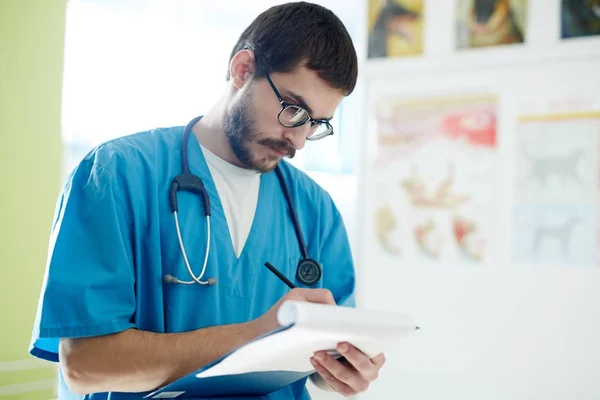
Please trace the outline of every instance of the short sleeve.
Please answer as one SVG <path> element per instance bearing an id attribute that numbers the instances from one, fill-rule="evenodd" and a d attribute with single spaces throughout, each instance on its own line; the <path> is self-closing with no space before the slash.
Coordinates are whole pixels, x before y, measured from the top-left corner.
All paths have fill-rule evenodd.
<path id="1" fill-rule="evenodd" d="M 323 279 L 324 287 L 329 289 L 333 294 L 337 305 L 355 307 L 355 298 L 354 294 L 355 286 L 355 272 L 353 259 L 346 229 L 341 215 L 331 200 L 330 201 L 329 221 L 326 224 L 326 233 L 322 244 L 321 255 L 321 261 L 323 268 Z"/>
<path id="2" fill-rule="evenodd" d="M 58 343 L 60 338 L 98 336 L 117 332 L 133 327 L 133 317 L 135 309 L 135 278 L 130 224 L 120 196 L 120 187 L 113 173 L 105 167 L 86 159 L 71 174 L 58 199 L 49 244 L 48 259 L 29 350 L 31 355 L 51 361 L 58 361 Z"/>

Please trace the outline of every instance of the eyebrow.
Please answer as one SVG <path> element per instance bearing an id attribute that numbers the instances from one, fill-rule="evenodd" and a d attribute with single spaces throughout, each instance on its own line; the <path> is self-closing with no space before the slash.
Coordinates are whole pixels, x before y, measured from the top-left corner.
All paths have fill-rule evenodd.
<path id="1" fill-rule="evenodd" d="M 287 94 L 287 98 L 288 97 L 292 98 L 295 103 L 308 111 L 311 116 L 313 115 L 313 111 L 312 110 L 307 104 L 303 98 L 303 97 L 289 90 L 286 90 Z M 333 117 L 330 117 L 326 118 L 313 118 L 319 120 L 332 121 Z"/>

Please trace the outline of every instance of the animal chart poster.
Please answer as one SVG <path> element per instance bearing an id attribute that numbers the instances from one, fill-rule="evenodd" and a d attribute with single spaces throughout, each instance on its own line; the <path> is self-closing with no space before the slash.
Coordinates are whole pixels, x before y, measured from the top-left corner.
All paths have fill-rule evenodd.
<path id="1" fill-rule="evenodd" d="M 368 29 L 369 34 L 368 41 L 368 59 L 392 57 L 398 57 L 410 55 L 421 54 L 423 50 L 423 0 L 369 0 Z"/>
<path id="2" fill-rule="evenodd" d="M 533 264 L 580 266 L 597 266 L 600 246 L 598 200 L 599 192 L 598 155 L 600 151 L 600 112 L 521 116 L 519 120 L 515 152 L 514 187 L 515 198 L 512 241 L 514 261 Z"/>
<path id="3" fill-rule="evenodd" d="M 373 166 L 374 190 L 371 203 L 375 203 L 373 219 L 374 233 L 381 250 L 391 256 L 410 263 L 427 263 L 445 265 L 461 263 L 480 264 L 491 262 L 490 252 L 493 242 L 494 225 L 496 166 L 497 101 L 495 96 L 473 96 L 419 99 L 404 101 L 393 98 L 383 98 L 374 105 L 373 120 L 377 134 L 377 155 Z"/>

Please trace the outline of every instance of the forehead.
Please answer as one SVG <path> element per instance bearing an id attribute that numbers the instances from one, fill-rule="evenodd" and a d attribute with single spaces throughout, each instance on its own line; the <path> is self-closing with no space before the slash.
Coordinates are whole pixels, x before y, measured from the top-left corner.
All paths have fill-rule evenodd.
<path id="1" fill-rule="evenodd" d="M 269 75 L 277 89 L 284 98 L 284 100 L 291 101 L 294 100 L 286 97 L 295 94 L 301 96 L 310 109 L 312 118 L 327 118 L 333 116 L 334 113 L 344 96 L 343 92 L 339 89 L 333 88 L 314 71 L 302 66 L 301 66 L 290 72 L 284 73 L 274 72 Z M 271 90 L 267 82 L 265 81 L 266 86 Z"/>

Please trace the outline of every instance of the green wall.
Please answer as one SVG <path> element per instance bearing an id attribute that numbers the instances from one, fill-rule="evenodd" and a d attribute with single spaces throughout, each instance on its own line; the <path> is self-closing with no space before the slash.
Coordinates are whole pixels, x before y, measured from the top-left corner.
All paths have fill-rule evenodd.
<path id="1" fill-rule="evenodd" d="M 66 0 L 0 0 L 0 258 L 0 318 L 2 328 L 0 344 L 0 399 L 48 399 L 54 397 L 53 388 L 42 388 L 55 380 L 55 365 L 41 362 L 36 364 L 35 359 L 28 355 L 28 346 L 46 261 L 48 238 L 55 204 L 61 181 L 61 136 L 60 125 Z M 27 386 L 39 388 L 28 392 Z"/>

